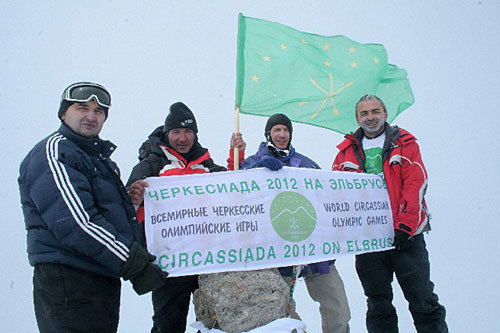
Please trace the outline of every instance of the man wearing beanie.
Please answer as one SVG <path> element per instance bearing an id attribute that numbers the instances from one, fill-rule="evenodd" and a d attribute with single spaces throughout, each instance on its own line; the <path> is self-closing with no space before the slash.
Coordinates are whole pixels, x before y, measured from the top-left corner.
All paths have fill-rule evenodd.
<path id="1" fill-rule="evenodd" d="M 62 120 L 59 129 L 35 145 L 22 162 L 18 180 L 27 234 L 29 263 L 34 267 L 34 306 L 39 332 L 116 332 L 118 328 L 121 285 L 120 277 L 132 282 L 134 290 L 141 295 L 166 283 L 165 273 L 151 262 L 155 259 L 145 248 L 133 205 L 121 181 L 118 166 L 109 158 L 116 146 L 98 136 L 107 117 L 111 102 L 110 94 L 103 86 L 89 82 L 78 82 L 66 88 L 62 94 L 58 116 Z"/>
<path id="2" fill-rule="evenodd" d="M 155 129 L 141 146 L 139 150 L 139 163 L 133 168 L 127 184 L 132 202 L 139 206 L 137 214 L 141 223 L 144 219 L 143 199 L 145 188 L 149 185 L 143 179 L 153 176 L 163 176 L 197 174 L 223 171 L 227 169 L 214 163 L 207 149 L 201 146 L 197 138 L 198 129 L 196 120 L 191 110 L 184 103 L 178 102 L 170 106 L 170 111 L 165 120 L 165 124 Z M 198 275 L 168 278 L 166 285 L 152 293 L 152 300 L 154 313 L 152 333 L 185 333 L 191 295 L 198 287 Z"/>
<path id="3" fill-rule="evenodd" d="M 323 332 L 342 333 L 349 332 L 350 311 L 343 282 L 334 265 L 334 260 L 307 265 L 301 274 L 304 278 L 309 294 L 314 301 L 319 302 Z M 240 165 L 241 170 L 259 167 L 264 167 L 275 171 L 280 169 L 284 166 L 316 169 L 320 168 L 316 163 L 307 157 L 295 151 L 291 143 L 293 127 L 289 118 L 283 114 L 274 114 L 267 121 L 264 133 L 266 141 L 261 143 L 255 154 L 243 160 Z M 244 149 L 246 145 L 240 133 L 231 137 L 230 156 L 227 163 L 230 170 L 234 169 L 234 148 L 240 148 L 240 161 L 244 155 Z M 293 271 L 292 267 L 278 268 L 285 281 L 291 286 L 292 275 Z"/>

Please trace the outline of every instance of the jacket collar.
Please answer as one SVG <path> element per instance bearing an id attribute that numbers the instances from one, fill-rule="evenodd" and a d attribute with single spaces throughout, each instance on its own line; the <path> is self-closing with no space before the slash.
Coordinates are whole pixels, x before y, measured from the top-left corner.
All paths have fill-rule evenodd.
<path id="1" fill-rule="evenodd" d="M 171 160 L 173 158 L 170 156 L 168 156 L 167 152 L 170 154 L 175 158 L 183 162 L 184 167 L 187 167 L 189 165 L 193 165 L 200 164 L 206 160 L 210 158 L 210 153 L 209 155 L 208 149 L 203 148 L 200 146 L 198 146 L 202 149 L 197 149 L 196 151 L 197 153 L 195 158 L 189 161 L 188 161 L 179 153 L 172 148 L 170 148 L 166 146 L 162 146 L 163 152 L 167 158 L 167 159 Z"/>
<path id="2" fill-rule="evenodd" d="M 76 133 L 68 126 L 63 122 L 62 122 L 60 127 L 57 131 L 61 134 L 67 139 L 73 142 L 88 154 L 102 157 L 107 158 L 113 153 L 116 147 L 113 143 L 107 140 L 103 140 L 98 137 L 92 138 L 87 138 L 80 135 Z"/>
<path id="3" fill-rule="evenodd" d="M 345 135 L 345 140 L 337 146 L 340 151 L 342 151 L 346 149 L 353 144 L 363 147 L 361 143 L 364 136 L 364 132 L 362 128 L 358 128 L 354 133 L 352 132 Z M 396 126 L 391 126 L 386 122 L 384 126 L 384 130 L 386 137 L 384 145 L 391 143 L 395 143 L 398 138 L 400 137 L 401 133 L 400 129 Z"/>
<path id="4" fill-rule="evenodd" d="M 295 156 L 295 151 L 291 146 L 290 154 L 286 157 L 284 158 L 276 157 L 271 153 L 267 147 L 267 143 L 265 142 L 261 142 L 258 149 L 257 154 L 260 160 L 267 158 L 273 158 L 277 159 L 283 163 L 285 165 L 291 166 L 293 167 L 297 167 L 301 164 L 301 159 Z"/>

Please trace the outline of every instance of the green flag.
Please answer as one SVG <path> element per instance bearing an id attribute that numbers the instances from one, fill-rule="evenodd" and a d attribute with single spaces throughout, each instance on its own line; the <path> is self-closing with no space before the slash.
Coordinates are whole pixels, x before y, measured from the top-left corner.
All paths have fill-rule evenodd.
<path id="1" fill-rule="evenodd" d="M 355 118 L 355 105 L 359 98 L 368 93 L 375 94 L 383 100 L 387 108 L 389 122 L 414 102 L 406 71 L 388 63 L 385 48 L 380 44 L 364 44 L 356 42 L 344 36 L 322 36 L 315 34 L 301 32 L 281 24 L 244 16 L 239 13 L 236 88 L 236 105 L 242 113 L 264 116 L 269 116 L 275 113 L 284 113 L 293 121 L 309 124 L 333 130 L 345 134 L 358 128 Z"/>

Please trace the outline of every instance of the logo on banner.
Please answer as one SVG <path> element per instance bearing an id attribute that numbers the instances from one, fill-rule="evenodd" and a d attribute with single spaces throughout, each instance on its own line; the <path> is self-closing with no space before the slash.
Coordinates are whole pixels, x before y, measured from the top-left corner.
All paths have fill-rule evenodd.
<path id="1" fill-rule="evenodd" d="M 270 209 L 270 216 L 273 228 L 282 239 L 292 242 L 299 242 L 308 238 L 315 229 L 317 217 L 314 207 L 307 198 L 300 194 L 294 192 L 286 191 L 278 194 L 272 201 Z"/>

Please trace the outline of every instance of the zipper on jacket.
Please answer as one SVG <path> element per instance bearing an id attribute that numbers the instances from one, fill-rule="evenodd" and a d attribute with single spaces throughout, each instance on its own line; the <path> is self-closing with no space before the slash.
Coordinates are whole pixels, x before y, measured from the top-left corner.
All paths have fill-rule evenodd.
<path id="1" fill-rule="evenodd" d="M 354 153 L 356 157 L 361 168 L 361 172 L 366 173 L 365 165 L 364 160 L 364 153 L 362 157 L 361 153 L 362 149 L 360 142 L 359 144 L 357 139 L 354 140 L 352 140 L 353 148 Z"/>

